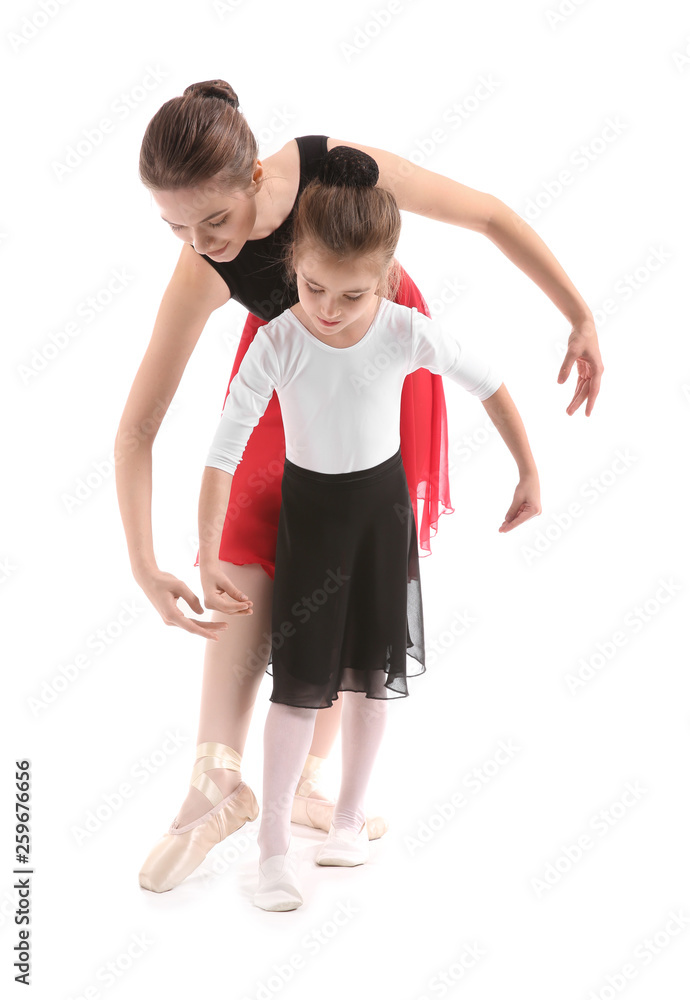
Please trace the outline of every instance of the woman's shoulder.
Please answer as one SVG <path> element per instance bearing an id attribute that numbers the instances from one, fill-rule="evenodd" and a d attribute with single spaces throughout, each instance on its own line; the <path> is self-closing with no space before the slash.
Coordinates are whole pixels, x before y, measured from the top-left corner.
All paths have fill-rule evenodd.
<path id="1" fill-rule="evenodd" d="M 287 141 L 279 150 L 262 160 L 265 181 L 271 194 L 271 216 L 275 225 L 275 215 L 282 221 L 275 228 L 286 224 L 294 209 L 298 195 L 310 180 L 317 175 L 320 164 L 327 151 L 327 136 L 312 135 L 298 137 Z"/>
<path id="2" fill-rule="evenodd" d="M 300 152 L 298 143 L 296 138 L 288 140 L 279 150 L 262 159 L 264 170 L 270 176 L 285 176 L 286 172 L 294 172 L 295 168 L 298 172 L 300 164 Z"/>
<path id="3" fill-rule="evenodd" d="M 278 150 L 262 161 L 265 169 L 269 176 L 290 178 L 306 174 L 311 175 L 318 164 L 328 151 L 328 137 L 324 135 L 306 135 L 290 139 Z"/>

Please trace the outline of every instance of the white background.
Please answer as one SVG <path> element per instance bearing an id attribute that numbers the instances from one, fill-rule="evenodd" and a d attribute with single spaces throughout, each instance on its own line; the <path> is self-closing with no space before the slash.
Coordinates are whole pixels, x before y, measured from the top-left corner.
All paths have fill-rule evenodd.
<path id="1" fill-rule="evenodd" d="M 688 997 L 688 915 L 687 449 L 690 391 L 687 305 L 689 17 L 682 3 L 561 2 L 477 2 L 321 3 L 316 0 L 115 3 L 45 0 L 3 7 L 3 198 L 0 250 L 4 290 L 2 587 L 4 614 L 3 832 L 0 901 L 3 979 L 14 975 L 13 776 L 15 758 L 31 758 L 33 781 L 32 996 L 40 998 L 337 997 L 595 998 Z M 117 505 L 111 459 L 116 427 L 180 248 L 136 176 L 140 138 L 157 108 L 192 82 L 218 77 L 230 81 L 266 156 L 297 134 L 325 134 L 388 149 L 502 200 L 531 222 L 595 313 L 606 372 L 592 417 L 565 415 L 577 379 L 556 383 L 570 324 L 537 285 L 481 235 L 405 213 L 398 256 L 435 310 L 499 368 L 525 422 L 541 477 L 543 514 L 507 536 L 497 534 L 517 482 L 514 463 L 476 401 L 447 381 L 453 504 L 422 564 L 428 670 L 390 710 L 388 731 L 370 788 L 369 811 L 386 814 L 391 826 L 365 867 L 321 870 L 311 862 L 323 834 L 293 827 L 293 843 L 303 862 L 306 905 L 290 913 L 267 914 L 253 906 L 258 820 L 221 845 L 186 883 L 161 897 L 138 888 L 137 870 L 185 797 L 194 756 L 204 639 L 165 626 L 132 579 Z M 155 443 L 153 517 L 157 562 L 200 592 L 195 558 L 196 504 L 204 457 L 219 416 L 245 311 L 232 303 L 211 316 Z M 244 758 L 244 775 L 260 799 L 263 725 L 272 682 L 264 677 Z M 106 287 L 114 269 L 128 274 L 127 286 L 88 323 L 82 315 L 84 300 Z M 58 164 L 106 116 L 115 126 L 67 172 Z M 115 623 L 127 603 L 137 616 L 98 654 L 90 637 Z M 80 331 L 58 350 L 46 349 L 71 320 Z M 573 692 L 566 681 L 590 661 L 590 677 Z M 68 684 L 63 678 L 79 653 L 90 659 Z M 473 99 L 482 77 L 495 81 L 491 97 Z M 338 788 L 339 743 L 330 762 L 329 781 Z M 465 288 L 445 305 L 440 294 L 454 282 Z M 476 447 L 468 461 L 459 451 L 467 434 Z M 572 182 L 558 192 L 554 181 L 566 169 Z M 160 761 L 144 782 L 142 760 Z M 135 105 L 116 116 L 124 93 Z"/>

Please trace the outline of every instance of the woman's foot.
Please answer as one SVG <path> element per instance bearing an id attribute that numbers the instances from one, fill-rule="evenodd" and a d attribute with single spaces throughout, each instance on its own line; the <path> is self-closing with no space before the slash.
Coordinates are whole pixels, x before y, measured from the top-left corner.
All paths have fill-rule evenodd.
<path id="1" fill-rule="evenodd" d="M 315 789 L 307 795 L 300 794 L 299 788 L 293 799 L 291 822 L 313 828 L 329 832 L 331 827 L 336 803 Z M 368 840 L 376 840 L 383 836 L 389 828 L 387 820 L 380 816 L 366 817 L 366 828 Z"/>
<path id="2" fill-rule="evenodd" d="M 175 821 L 167 832 L 152 848 L 139 873 L 139 883 L 142 888 L 157 892 L 164 892 L 176 887 L 202 863 L 211 849 L 246 823 L 257 818 L 259 811 L 258 803 L 251 789 L 242 781 L 232 794 L 193 822 L 184 826 L 178 826 Z"/>
<path id="3" fill-rule="evenodd" d="M 190 785 L 187 796 L 177 814 L 175 820 L 178 826 L 184 826 L 200 818 L 209 811 L 209 798 L 194 786 Z M 215 768 L 206 772 L 209 778 L 217 787 L 224 798 L 231 794 L 239 785 L 242 781 L 241 774 L 237 771 L 220 768 Z"/>
<path id="4" fill-rule="evenodd" d="M 335 804 L 319 787 L 321 769 L 325 760 L 309 753 L 294 797 L 290 822 L 328 832 L 332 824 Z M 383 817 L 375 816 L 366 818 L 366 827 L 369 840 L 377 840 L 388 831 L 388 823 Z"/>
<path id="5" fill-rule="evenodd" d="M 211 848 L 249 821 L 256 819 L 260 810 L 252 790 L 240 778 L 239 771 L 241 756 L 231 748 L 216 741 L 197 745 L 197 760 L 193 769 L 191 789 L 206 804 L 203 810 L 192 810 L 193 819 L 184 822 L 189 812 L 180 811 L 164 836 L 154 845 L 139 873 L 139 883 L 142 888 L 157 892 L 165 892 L 180 884 L 205 858 Z M 233 780 L 222 785 L 208 777 L 211 772 L 227 775 L 228 769 L 233 775 Z M 229 793 L 224 792 L 228 783 L 231 787 Z"/>

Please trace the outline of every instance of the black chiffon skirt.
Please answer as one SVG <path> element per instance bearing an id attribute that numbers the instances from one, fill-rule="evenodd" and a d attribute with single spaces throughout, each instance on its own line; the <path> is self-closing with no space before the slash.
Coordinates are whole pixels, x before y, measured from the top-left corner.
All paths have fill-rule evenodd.
<path id="1" fill-rule="evenodd" d="M 407 678 L 425 673 L 423 614 L 415 520 L 400 450 L 376 467 L 342 474 L 326 474 L 302 468 L 285 458 L 276 552 L 269 673 L 274 677 L 271 701 L 306 708 L 329 708 L 342 690 L 364 692 L 368 698 L 387 699 L 408 696 Z"/>

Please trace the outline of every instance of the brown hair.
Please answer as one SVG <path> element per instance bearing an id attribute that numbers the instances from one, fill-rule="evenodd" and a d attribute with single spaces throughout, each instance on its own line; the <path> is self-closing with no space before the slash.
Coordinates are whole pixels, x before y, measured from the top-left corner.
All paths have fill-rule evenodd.
<path id="1" fill-rule="evenodd" d="M 258 152 L 257 142 L 238 106 L 238 98 L 232 87 L 223 80 L 212 80 L 189 85 L 181 97 L 172 98 L 162 105 L 148 124 L 142 142 L 139 161 L 139 176 L 145 187 L 154 190 L 174 190 L 186 187 L 195 187 L 214 178 L 223 186 L 242 189 L 250 185 Z"/>
<path id="2" fill-rule="evenodd" d="M 285 263 L 289 279 L 294 282 L 296 260 L 309 252 L 330 257 L 341 263 L 363 258 L 381 271 L 381 296 L 394 299 L 400 282 L 400 266 L 394 257 L 401 229 L 401 216 L 394 195 L 386 189 L 376 185 L 379 174 L 376 160 L 354 147 L 337 146 L 327 154 L 317 177 L 304 188 L 296 206 L 292 229 L 292 240 L 286 251 Z"/>

